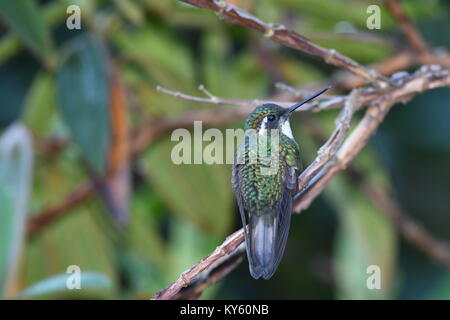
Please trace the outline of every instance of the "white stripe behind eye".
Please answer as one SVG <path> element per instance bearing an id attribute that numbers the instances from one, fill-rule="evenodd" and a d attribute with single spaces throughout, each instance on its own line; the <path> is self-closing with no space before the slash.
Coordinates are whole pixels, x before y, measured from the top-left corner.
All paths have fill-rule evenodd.
<path id="1" fill-rule="evenodd" d="M 267 127 L 268 117 L 266 117 L 268 116 L 264 117 L 261 123 L 260 130 L 259 128 L 258 134 L 262 135 L 267 133 Z"/>

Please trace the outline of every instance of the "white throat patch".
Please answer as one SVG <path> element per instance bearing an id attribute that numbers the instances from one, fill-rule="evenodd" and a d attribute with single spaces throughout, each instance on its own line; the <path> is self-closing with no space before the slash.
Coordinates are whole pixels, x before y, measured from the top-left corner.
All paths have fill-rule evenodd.
<path id="1" fill-rule="evenodd" d="M 282 133 L 288 137 L 294 140 L 294 139 L 290 125 L 289 119 L 283 123 L 281 130 L 282 128 Z"/>

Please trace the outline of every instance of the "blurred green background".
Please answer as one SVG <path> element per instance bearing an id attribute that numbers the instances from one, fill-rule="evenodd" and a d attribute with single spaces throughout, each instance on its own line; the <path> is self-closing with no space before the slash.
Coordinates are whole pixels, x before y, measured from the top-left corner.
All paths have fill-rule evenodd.
<path id="1" fill-rule="evenodd" d="M 189 94 L 202 95 L 197 89 L 200 83 L 217 96 L 247 99 L 264 98 L 275 93 L 275 83 L 279 81 L 297 87 L 326 80 L 337 70 L 317 59 L 271 42 L 259 33 L 232 25 L 208 10 L 199 9 L 174 0 L 84 0 L 12 1 L 0 0 L 0 297 L 119 299 L 146 299 L 178 278 L 181 272 L 209 253 L 241 224 L 230 185 L 231 165 L 173 165 L 169 154 L 175 143 L 170 141 L 170 133 L 155 140 L 130 161 L 123 160 L 123 146 L 117 140 L 126 125 L 131 133 L 153 119 L 177 116 L 188 110 L 220 107 L 176 99 L 156 91 L 156 85 Z M 203 298 L 239 299 L 262 298 L 289 299 L 450 299 L 450 272 L 404 240 L 391 222 L 363 193 L 353 180 L 341 172 L 309 209 L 293 219 L 285 255 L 275 276 L 270 281 L 255 281 L 250 277 L 246 261 L 221 282 L 205 291 Z M 393 194 L 402 207 L 436 237 L 450 241 L 450 89 L 439 89 L 419 96 L 405 106 L 395 107 L 370 143 L 355 161 L 370 183 Z M 390 15 L 382 8 L 382 30 L 366 29 L 367 7 L 372 1 L 306 0 L 230 0 L 265 21 L 284 23 L 322 46 L 335 49 L 364 64 L 372 64 L 387 58 L 405 46 L 404 38 Z M 450 39 L 443 30 L 450 30 L 450 2 L 442 0 L 402 2 L 430 45 L 450 49 Z M 32 235 L 26 233 L 25 221 L 65 201 L 72 192 L 92 177 L 96 177 L 96 194 L 68 211 L 64 216 Z M 305 124 L 313 119 L 326 136 L 331 132 L 337 111 L 326 111 L 307 115 L 302 113 L 292 120 L 293 131 L 302 149 L 303 162 L 308 165 L 322 142 L 313 139 Z M 84 273 L 81 290 L 65 290 L 65 273 L 69 265 L 78 265 Z M 380 265 L 382 273 L 382 290 L 366 289 L 366 267 L 372 264 Z M 81 8 L 81 31 L 66 28 L 67 7 L 74 4 Z M 219 129 L 243 127 L 243 118 L 238 118 Z M 101 180 L 114 165 L 119 168 L 112 179 Z M 19 142 L 13 153 L 8 147 L 15 136 Z M 115 94 L 125 94 L 126 104 L 120 103 Z"/>

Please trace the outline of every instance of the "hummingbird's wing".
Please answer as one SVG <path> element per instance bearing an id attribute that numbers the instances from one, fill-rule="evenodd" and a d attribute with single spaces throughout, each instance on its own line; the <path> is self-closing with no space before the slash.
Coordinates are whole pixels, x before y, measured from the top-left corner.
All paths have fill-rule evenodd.
<path id="1" fill-rule="evenodd" d="M 244 230 L 244 235 L 246 244 L 249 244 L 248 239 L 247 220 L 247 216 L 244 204 L 242 192 L 240 184 L 239 172 L 239 168 L 242 164 L 238 164 L 237 159 L 238 158 L 235 154 L 235 158 L 234 163 L 232 169 L 232 179 L 231 179 L 233 191 L 234 191 L 237 201 L 240 214 L 241 215 L 242 223 Z M 248 253 L 248 247 L 247 249 L 247 255 Z"/>
<path id="2" fill-rule="evenodd" d="M 280 262 L 283 255 L 287 240 L 289 230 L 292 208 L 293 194 L 297 189 L 297 169 L 288 165 L 286 169 L 284 182 L 281 186 L 281 198 L 276 209 L 269 209 L 262 213 L 249 212 L 245 207 L 243 196 L 240 170 L 240 165 L 235 162 L 232 172 L 232 185 L 235 192 L 244 229 L 245 240 L 251 275 L 256 279 L 260 278 L 269 279 L 274 273 Z"/>
<path id="3" fill-rule="evenodd" d="M 279 264 L 283 256 L 287 241 L 292 213 L 293 199 L 293 195 L 297 191 L 298 185 L 298 171 L 293 167 L 287 166 L 287 172 L 280 203 L 278 209 L 277 215 L 278 219 L 277 227 L 277 237 L 275 245 L 276 248 L 274 257 L 273 266 L 272 265 L 273 270 L 271 271 L 270 276 L 272 276 Z"/>

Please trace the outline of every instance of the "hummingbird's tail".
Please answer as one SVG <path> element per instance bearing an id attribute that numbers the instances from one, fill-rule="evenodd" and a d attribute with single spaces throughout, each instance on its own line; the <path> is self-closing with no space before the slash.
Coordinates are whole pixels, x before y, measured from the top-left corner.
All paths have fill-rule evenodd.
<path id="1" fill-rule="evenodd" d="M 249 261 L 250 271 L 251 275 L 256 279 L 261 278 L 268 279 L 273 275 L 279 264 L 285 248 L 290 221 L 290 214 L 281 217 L 274 214 L 270 214 L 256 215 L 252 215 L 249 222 L 247 253 Z M 280 220 L 287 220 L 288 221 L 277 221 Z"/>

